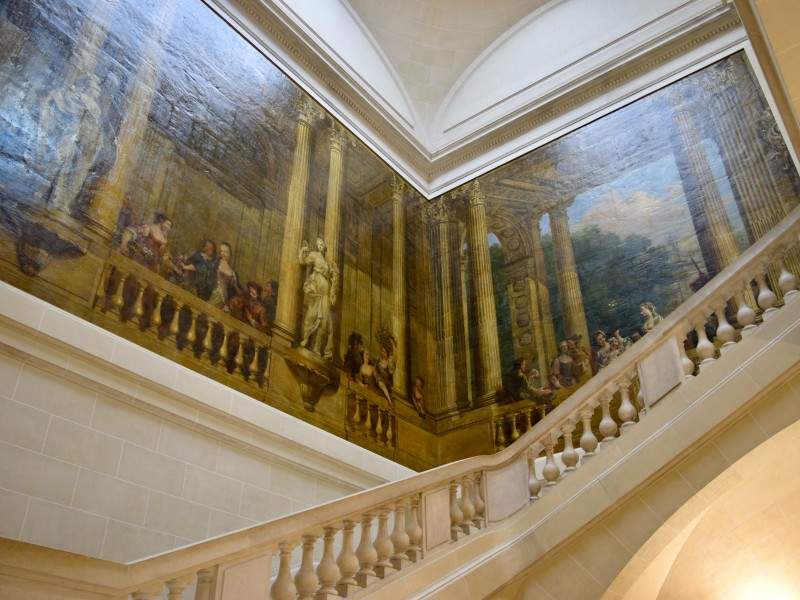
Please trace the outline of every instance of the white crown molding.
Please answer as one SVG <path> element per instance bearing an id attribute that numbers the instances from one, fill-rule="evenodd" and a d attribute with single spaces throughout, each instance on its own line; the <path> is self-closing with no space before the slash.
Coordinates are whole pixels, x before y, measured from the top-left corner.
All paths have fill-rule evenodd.
<path id="1" fill-rule="evenodd" d="M 679 6 L 604 45 L 589 52 L 579 59 L 469 114 L 436 139 L 434 151 L 428 126 L 420 122 L 394 69 L 360 18 L 345 0 L 340 0 L 357 33 L 367 40 L 386 73 L 400 89 L 393 100 L 378 90 L 290 6 L 292 0 L 204 0 L 207 4 L 427 198 L 435 197 L 528 151 L 699 68 L 703 64 L 741 48 L 746 36 L 730 3 L 719 0 L 687 0 Z M 457 89 L 521 28 L 542 13 L 571 0 L 555 0 L 511 29 L 487 49 L 455 84 L 443 107 L 457 95 Z"/>

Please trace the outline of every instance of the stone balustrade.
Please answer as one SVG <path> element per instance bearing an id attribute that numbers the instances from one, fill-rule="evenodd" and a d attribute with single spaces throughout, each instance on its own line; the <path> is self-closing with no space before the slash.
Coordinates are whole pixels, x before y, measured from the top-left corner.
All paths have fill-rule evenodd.
<path id="1" fill-rule="evenodd" d="M 345 396 L 346 400 L 346 418 L 345 429 L 347 437 L 363 447 L 372 448 L 377 446 L 382 449 L 397 448 L 397 421 L 394 404 L 389 402 L 384 396 L 367 387 L 351 381 L 347 385 Z"/>
<path id="2" fill-rule="evenodd" d="M 118 327 L 135 328 L 152 343 L 158 339 L 167 349 L 179 352 L 189 360 L 195 360 L 213 368 L 222 369 L 232 376 L 240 378 L 242 382 L 263 386 L 269 366 L 271 339 L 269 335 L 206 302 L 189 291 L 170 282 L 136 262 L 118 253 L 112 253 L 106 263 L 96 295 L 95 309 L 105 316 L 113 319 Z M 126 331 L 127 337 L 131 337 L 131 331 Z"/>
<path id="3" fill-rule="evenodd" d="M 128 595 L 137 599 L 180 598 L 187 587 L 195 584 L 195 600 L 263 597 L 268 585 L 272 600 L 326 599 L 378 592 L 382 581 L 399 576 L 410 563 L 424 561 L 429 553 L 448 544 L 463 544 L 483 535 L 539 498 L 631 430 L 643 415 L 642 408 L 651 408 L 672 390 L 713 369 L 719 356 L 799 297 L 796 275 L 787 270 L 782 257 L 799 242 L 800 212 L 798 208 L 629 350 L 534 425 L 529 426 L 530 412 L 513 407 L 499 416 L 498 446 L 507 443 L 506 424 L 518 439 L 494 455 L 466 459 L 257 526 L 128 565 L 115 564 L 0 539 L 0 565 L 5 573 L 30 580 L 32 585 L 71 590 L 70 598 L 119 598 Z M 369 409 L 361 420 L 361 403 L 356 401 L 358 427 L 373 420 Z M 777 289 L 772 289 L 766 274 L 771 269 L 778 270 Z M 279 564 L 275 575 L 270 577 L 273 556 Z M 757 306 L 748 305 L 747 297 L 756 297 Z M 635 393 L 637 378 L 642 393 Z"/>

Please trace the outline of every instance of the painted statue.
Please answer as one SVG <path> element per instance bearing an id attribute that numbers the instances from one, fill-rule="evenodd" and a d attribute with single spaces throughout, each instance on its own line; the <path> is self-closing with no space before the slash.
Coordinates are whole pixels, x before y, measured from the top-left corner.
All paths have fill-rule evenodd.
<path id="1" fill-rule="evenodd" d="M 657 311 L 655 305 L 651 302 L 645 302 L 640 305 L 640 313 L 644 319 L 642 326 L 642 331 L 646 333 L 653 329 L 653 328 L 664 319 Z"/>
<path id="2" fill-rule="evenodd" d="M 306 277 L 303 287 L 305 311 L 302 327 L 302 335 L 301 346 L 310 349 L 315 353 L 327 359 L 333 358 L 332 319 L 331 312 L 336 300 L 338 281 L 338 271 L 335 265 L 325 257 L 327 248 L 322 238 L 317 238 L 315 251 L 309 248 L 308 244 L 305 240 L 300 248 L 299 260 L 302 265 L 306 267 Z"/>

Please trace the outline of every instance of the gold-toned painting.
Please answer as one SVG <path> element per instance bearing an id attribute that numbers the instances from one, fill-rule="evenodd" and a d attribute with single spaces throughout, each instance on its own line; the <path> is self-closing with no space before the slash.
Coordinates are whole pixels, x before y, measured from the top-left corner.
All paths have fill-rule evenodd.
<path id="1" fill-rule="evenodd" d="M 166 357 L 334 433 L 417 469 L 502 447 L 613 360 L 774 225 L 799 201 L 800 182 L 771 112 L 744 54 L 735 54 L 511 162 L 439 198 L 427 202 L 200 0 L 0 0 L 0 276 L 6 281 Z"/>

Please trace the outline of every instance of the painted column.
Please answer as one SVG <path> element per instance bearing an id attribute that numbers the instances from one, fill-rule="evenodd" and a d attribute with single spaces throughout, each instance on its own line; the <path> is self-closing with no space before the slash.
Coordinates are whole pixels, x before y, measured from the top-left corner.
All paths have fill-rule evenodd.
<path id="1" fill-rule="evenodd" d="M 394 389 L 404 396 L 407 392 L 406 365 L 406 355 L 407 351 L 406 342 L 406 295 L 405 254 L 406 230 L 405 198 L 406 186 L 405 182 L 394 174 L 392 180 L 392 219 L 393 227 L 392 278 L 393 305 L 392 320 L 392 332 L 397 343 L 396 352 L 396 368 L 394 376 Z"/>
<path id="2" fill-rule="evenodd" d="M 476 179 L 469 187 L 467 199 L 467 236 L 471 253 L 472 279 L 475 291 L 476 311 L 476 326 L 478 342 L 478 360 L 481 367 L 479 379 L 479 401 L 495 394 L 502 386 L 502 377 L 495 301 L 491 265 L 488 242 L 488 230 L 485 203 L 485 198 Z"/>
<path id="3" fill-rule="evenodd" d="M 738 76 L 735 65 L 728 60 L 721 65 L 710 69 L 705 82 L 709 92 L 707 97 L 714 112 L 713 128 L 732 186 L 736 192 L 737 203 L 751 243 L 760 238 L 785 216 L 786 211 L 771 173 L 759 139 L 754 118 L 745 111 L 737 96 L 736 89 Z"/>
<path id="4" fill-rule="evenodd" d="M 134 81 L 133 90 L 128 100 L 128 109 L 121 124 L 117 139 L 117 158 L 110 172 L 102 179 L 96 192 L 89 203 L 84 209 L 84 214 L 89 225 L 102 236 L 110 239 L 115 233 L 119 214 L 125 200 L 131 175 L 136 172 L 141 153 L 147 148 L 144 138 L 148 125 L 148 117 L 158 82 L 159 68 L 163 51 L 163 41 L 168 35 L 178 4 L 173 0 L 160 3 L 153 19 L 151 34 L 145 46 Z"/>
<path id="5" fill-rule="evenodd" d="M 686 154 L 687 166 L 699 190 L 701 203 L 707 225 L 714 256 L 716 261 L 714 272 L 718 272 L 735 260 L 740 253 L 709 163 L 703 149 L 702 142 L 690 112 L 685 106 L 678 106 L 674 113 L 674 120 L 680 141 Z"/>
<path id="6" fill-rule="evenodd" d="M 714 112 L 713 127 L 712 131 L 718 144 L 724 165 L 733 190 L 739 211 L 751 243 L 759 239 L 774 227 L 792 208 L 783 201 L 780 183 L 776 179 L 760 138 L 759 128 L 773 121 L 768 108 L 765 114 L 758 115 L 746 109 L 736 91 L 741 84 L 739 68 L 735 62 L 728 60 L 709 70 L 705 84 L 708 91 L 707 98 Z M 800 254 L 791 251 L 786 258 L 788 268 L 796 273 L 800 268 Z M 779 274 L 772 268 L 770 276 L 774 289 L 778 289 L 777 280 Z M 783 185 L 784 192 L 794 193 L 790 185 Z M 774 141 L 782 145 L 781 138 Z"/>
<path id="7" fill-rule="evenodd" d="M 551 305 L 547 274 L 547 270 L 541 236 L 540 224 L 541 214 L 532 217 L 531 228 L 532 249 L 535 271 L 536 293 L 543 334 L 543 342 L 547 367 L 551 364 L 557 354 L 557 345 Z"/>
<path id="8" fill-rule="evenodd" d="M 303 230 L 307 188 L 309 176 L 311 125 L 318 113 L 318 109 L 306 95 L 302 93 L 298 108 L 298 120 L 291 178 L 289 185 L 285 224 L 281 252 L 278 299 L 276 313 L 276 321 L 273 329 L 278 336 L 290 343 L 295 343 L 299 318 L 301 267 L 297 264 Z"/>
<path id="9" fill-rule="evenodd" d="M 567 207 L 563 205 L 550 210 L 550 225 L 554 246 L 557 277 L 560 297 L 565 324 L 565 332 L 567 336 L 578 335 L 582 337 L 582 344 L 588 348 L 590 344 L 580 285 L 568 221 Z"/>
<path id="10" fill-rule="evenodd" d="M 342 270 L 340 262 L 341 202 L 344 177 L 344 150 L 348 139 L 346 133 L 340 125 L 334 122 L 330 129 L 329 148 L 330 153 L 329 160 L 328 185 L 325 211 L 324 232 L 323 237 L 327 250 L 327 257 L 341 275 Z M 340 328 L 338 319 L 334 318 L 332 322 L 332 329 L 326 343 L 325 356 L 334 356 L 333 352 L 338 352 L 339 346 L 338 341 Z M 341 285 L 340 281 L 337 297 L 340 295 Z"/>
<path id="11" fill-rule="evenodd" d="M 442 196 L 426 204 L 425 215 L 430 225 L 433 239 L 433 248 L 436 253 L 436 260 L 439 279 L 438 310 L 437 318 L 439 343 L 439 375 L 441 383 L 439 393 L 428 402 L 428 409 L 434 416 L 456 411 L 457 406 L 454 338 L 455 340 L 453 286 L 451 270 L 452 266 L 449 231 L 453 220 L 449 204 L 450 196 Z"/>

